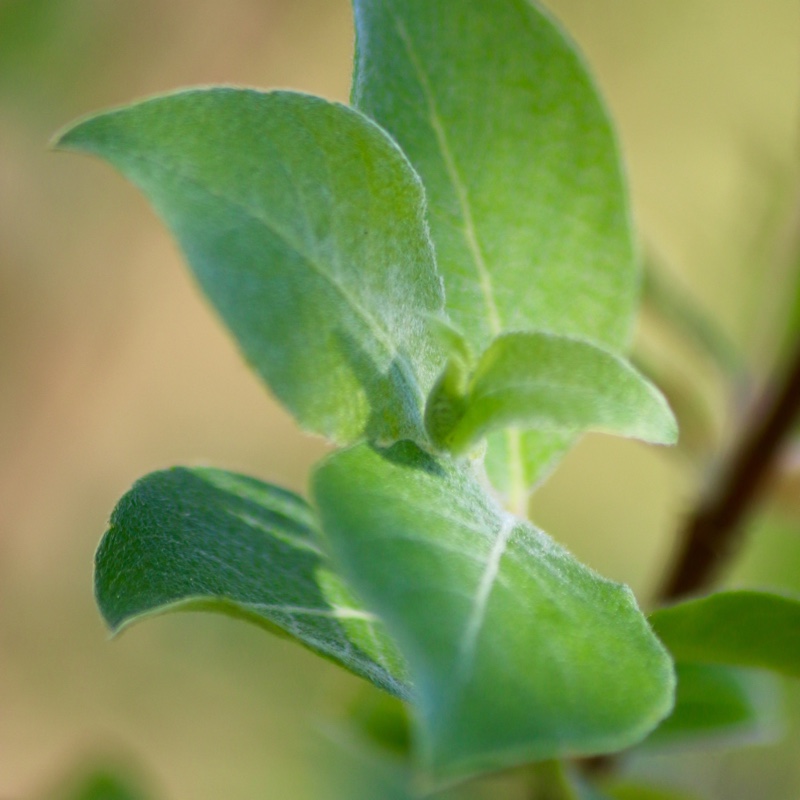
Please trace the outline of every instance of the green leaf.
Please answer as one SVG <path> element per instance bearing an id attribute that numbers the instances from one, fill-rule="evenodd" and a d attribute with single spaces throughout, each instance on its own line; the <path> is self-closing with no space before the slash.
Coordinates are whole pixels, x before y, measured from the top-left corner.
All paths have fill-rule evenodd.
<path id="1" fill-rule="evenodd" d="M 482 352 L 496 335 L 511 330 L 535 330 L 586 339 L 617 353 L 628 346 L 637 304 L 639 275 L 632 240 L 628 201 L 615 139 L 607 114 L 581 58 L 549 16 L 527 0 L 495 0 L 467 5 L 446 0 L 354 0 L 357 40 L 353 103 L 393 135 L 424 180 L 429 203 L 431 231 L 447 292 L 447 310 L 454 323 L 468 334 L 474 352 Z M 497 466 L 497 458 L 488 461 L 495 483 L 519 494 L 574 440 L 545 434 L 521 437 L 516 432 L 491 440 L 489 449 L 500 446 L 514 463 Z"/>
<path id="2" fill-rule="evenodd" d="M 576 764 L 565 761 L 543 761 L 529 766 L 527 770 L 532 780 L 530 790 L 525 796 L 542 800 L 608 800 L 582 773 Z"/>
<path id="3" fill-rule="evenodd" d="M 576 770 L 572 770 L 565 761 L 551 760 L 530 765 L 526 770 L 529 774 L 531 786 L 525 796 L 543 800 L 603 800 L 585 780 L 584 782 Z"/>
<path id="4" fill-rule="evenodd" d="M 512 333 L 496 338 L 480 360 L 463 397 L 456 397 L 451 410 L 454 420 L 449 432 L 440 424 L 436 431 L 429 431 L 436 441 L 457 453 L 464 452 L 488 433 L 506 427 L 542 429 L 573 435 L 589 428 L 664 444 L 673 443 L 678 435 L 675 420 L 665 400 L 655 387 L 621 358 L 583 341 L 541 333 Z M 432 397 L 442 407 L 447 399 L 434 393 Z"/>
<path id="5" fill-rule="evenodd" d="M 70 800 L 145 800 L 146 794 L 128 778 L 108 769 L 98 769 L 83 779 L 75 790 L 69 794 Z"/>
<path id="6" fill-rule="evenodd" d="M 86 119 L 61 135 L 57 146 L 102 156 L 144 191 L 178 239 L 202 287 L 236 337 L 247 359 L 306 429 L 345 443 L 364 437 L 389 443 L 400 438 L 422 439 L 422 405 L 441 365 L 437 343 L 428 331 L 427 316 L 440 311 L 444 301 L 427 228 L 422 185 L 401 151 L 383 131 L 355 110 L 308 96 L 285 92 L 263 93 L 251 90 L 215 89 L 178 92 Z"/>
<path id="7" fill-rule="evenodd" d="M 408 706 L 397 698 L 384 692 L 379 692 L 365 685 L 365 690 L 360 693 L 350 707 L 349 721 L 354 731 L 377 748 L 404 759 L 409 755 L 411 747 L 410 718 Z"/>
<path id="8" fill-rule="evenodd" d="M 623 781 L 604 787 L 604 795 L 611 800 L 696 800 L 696 795 L 690 795 L 678 790 L 651 786 L 631 782 Z"/>
<path id="9" fill-rule="evenodd" d="M 145 476 L 120 500 L 96 555 L 95 592 L 100 610 L 113 632 L 145 617 L 172 611 L 199 610 L 222 612 L 257 624 L 274 633 L 289 635 L 308 648 L 398 696 L 409 697 L 404 664 L 380 623 L 356 603 L 340 579 L 332 572 L 320 550 L 313 512 L 301 498 L 287 491 L 244 476 L 209 468 L 175 468 Z"/>
<path id="10" fill-rule="evenodd" d="M 465 6 L 445 0 L 356 0 L 357 51 L 353 103 L 394 135 L 422 177 L 428 192 L 432 232 L 447 287 L 447 311 L 480 353 L 503 330 L 536 329 L 589 338 L 617 349 L 628 342 L 637 299 L 638 279 L 631 239 L 628 205 L 616 144 L 609 122 L 583 62 L 550 18 L 526 0 L 497 0 Z"/>
<path id="11" fill-rule="evenodd" d="M 693 749 L 705 742 L 720 744 L 750 744 L 772 738 L 776 729 L 778 687 L 773 677 L 762 673 L 722 666 L 678 663 L 676 669 L 678 679 L 674 710 L 639 747 L 644 749 L 688 747 Z"/>
<path id="12" fill-rule="evenodd" d="M 527 516 L 527 505 L 530 491 L 545 480 L 579 437 L 572 433 L 550 430 L 532 430 L 522 431 L 511 428 L 487 436 L 486 469 L 493 485 L 507 496 L 510 508 L 522 516 Z"/>
<path id="13" fill-rule="evenodd" d="M 330 732 L 329 740 L 323 742 L 324 748 L 315 760 L 314 780 L 315 786 L 313 796 L 316 800 L 416 800 L 420 796 L 412 790 L 413 777 L 407 763 L 386 753 L 344 726 L 339 726 Z"/>
<path id="14" fill-rule="evenodd" d="M 652 634 L 629 589 L 597 576 L 536 528 L 500 510 L 469 471 L 426 454 L 408 441 L 383 452 L 362 445 L 333 455 L 318 468 L 311 484 L 326 538 L 345 579 L 383 621 L 407 662 L 415 691 L 418 756 L 435 779 L 455 778 L 533 760 L 611 751 L 627 747 L 644 737 L 671 708 L 673 679 L 670 659 Z"/>
<path id="15" fill-rule="evenodd" d="M 704 598 L 684 602 L 652 612 L 650 619 L 655 631 L 678 661 L 713 664 L 725 664 L 769 669 L 789 676 L 800 677 L 800 600 L 791 597 L 760 591 L 730 591 L 713 594 Z"/>

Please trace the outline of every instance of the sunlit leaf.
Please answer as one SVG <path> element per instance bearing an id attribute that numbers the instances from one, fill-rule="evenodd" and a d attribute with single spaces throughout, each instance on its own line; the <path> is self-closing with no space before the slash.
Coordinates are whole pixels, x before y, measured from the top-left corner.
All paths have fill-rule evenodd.
<path id="1" fill-rule="evenodd" d="M 649 629 L 628 588 L 597 576 L 536 528 L 502 511 L 467 470 L 434 459 L 407 441 L 381 453 L 364 445 L 331 456 L 314 473 L 313 492 L 326 538 L 343 575 L 369 608 L 381 617 L 408 664 L 415 694 L 418 754 L 424 766 L 437 778 L 458 777 L 532 760 L 617 750 L 641 740 L 671 708 L 673 679 L 670 660 Z"/>
<path id="2" fill-rule="evenodd" d="M 393 134 L 423 179 L 429 201 L 431 230 L 447 294 L 447 309 L 455 324 L 465 331 L 475 352 L 482 352 L 500 332 L 516 330 L 544 331 L 590 340 L 618 353 L 628 345 L 637 303 L 638 273 L 633 249 L 627 197 L 616 142 L 605 110 L 580 56 L 547 14 L 527 0 L 494 0 L 466 5 L 448 0 L 355 0 L 356 50 L 353 103 Z M 524 491 L 570 443 L 573 437 L 515 432 L 491 438 L 490 447 L 504 450 L 501 459 L 488 459 L 495 482 L 514 492 Z"/>
<path id="3" fill-rule="evenodd" d="M 404 664 L 378 621 L 357 604 L 340 579 L 331 571 L 319 548 L 313 513 L 304 501 L 292 493 L 245 476 L 209 468 L 176 468 L 144 477 L 120 500 L 96 557 L 95 587 L 98 604 L 109 626 L 115 631 L 139 619 L 171 611 L 200 610 L 221 612 L 256 623 L 270 631 L 292 637 L 310 649 L 398 696 L 408 697 Z"/>
<path id="4" fill-rule="evenodd" d="M 422 184 L 399 149 L 381 129 L 356 111 L 305 94 L 219 89 L 178 92 L 89 118 L 62 134 L 57 146 L 102 156 L 143 190 L 177 238 L 202 287 L 240 343 L 245 356 L 306 429 L 347 443 L 366 435 L 379 442 L 422 437 L 422 405 L 441 363 L 427 325 L 428 316 L 442 309 L 443 295 L 426 226 Z"/>
<path id="5" fill-rule="evenodd" d="M 636 438 L 655 443 L 673 443 L 677 435 L 676 423 L 666 402 L 657 389 L 622 359 L 584 341 L 540 333 L 511 333 L 497 338 L 482 356 L 462 396 L 456 395 L 448 406 L 447 400 L 455 390 L 439 397 L 435 389 L 431 399 L 444 411 L 449 410 L 452 421 L 448 431 L 442 418 L 434 435 L 440 444 L 456 452 L 463 452 L 489 433 L 505 427 L 551 430 L 566 434 L 576 434 L 584 430 L 598 430 Z M 449 388 L 449 373 L 445 372 L 437 387 Z M 426 409 L 426 421 L 431 417 Z"/>
<path id="6" fill-rule="evenodd" d="M 789 676 L 800 677 L 800 599 L 766 592 L 741 590 L 716 593 L 706 597 L 688 601 L 655 611 L 649 617 L 655 631 L 678 661 L 714 664 L 725 664 L 769 669 Z"/>

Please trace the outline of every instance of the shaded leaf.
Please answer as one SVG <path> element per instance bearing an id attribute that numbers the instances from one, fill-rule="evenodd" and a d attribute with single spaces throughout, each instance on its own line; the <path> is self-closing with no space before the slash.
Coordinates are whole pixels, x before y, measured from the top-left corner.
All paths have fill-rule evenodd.
<path id="1" fill-rule="evenodd" d="M 675 789 L 652 786 L 624 781 L 604 787 L 604 795 L 611 800 L 697 800 L 697 795 L 690 795 Z"/>
<path id="2" fill-rule="evenodd" d="M 411 747 L 410 717 L 407 705 L 394 696 L 366 687 L 350 706 L 349 720 L 356 732 L 378 748 L 404 758 L 409 755 Z"/>
<path id="3" fill-rule="evenodd" d="M 741 590 L 716 593 L 706 597 L 688 601 L 655 611 L 649 617 L 655 631 L 678 661 L 765 668 L 794 677 L 800 677 L 800 601 L 791 597 L 766 592 Z"/>
<path id="4" fill-rule="evenodd" d="M 175 468 L 145 476 L 120 500 L 96 555 L 95 590 L 98 604 L 109 626 L 115 631 L 144 617 L 180 610 L 218 611 L 258 624 L 271 632 L 289 635 L 310 649 L 396 695 L 408 697 L 404 664 L 380 624 L 357 604 L 340 579 L 330 569 L 319 548 L 313 513 L 301 497 L 245 476 L 209 468 Z"/>
<path id="5" fill-rule="evenodd" d="M 69 800 L 145 800 L 146 795 L 128 779 L 113 771 L 102 769 L 94 772 L 85 778 L 75 790 L 69 796 Z"/>
<path id="6" fill-rule="evenodd" d="M 605 796 L 573 765 L 565 761 L 547 761 L 528 766 L 531 777 L 531 791 L 524 796 L 544 800 L 606 800 Z"/>
<path id="7" fill-rule="evenodd" d="M 687 747 L 694 749 L 705 742 L 717 744 L 750 744 L 772 738 L 776 730 L 778 686 L 772 676 L 726 666 L 677 663 L 676 667 L 677 681 L 675 706 L 672 712 L 640 746 L 642 749 Z"/>
<path id="8" fill-rule="evenodd" d="M 366 686 L 351 707 L 348 719 L 338 724 L 325 726 L 321 755 L 323 768 L 319 771 L 320 785 L 314 794 L 314 799 L 337 800 L 415 800 L 422 797 L 439 800 L 485 800 L 486 794 L 472 785 L 463 786 L 433 795 L 421 792 L 410 756 L 410 720 L 407 706 L 396 698 Z"/>
<path id="9" fill-rule="evenodd" d="M 470 473 L 447 462 L 439 462 L 407 441 L 382 453 L 363 445 L 331 456 L 316 470 L 312 485 L 325 536 L 345 579 L 383 621 L 408 663 L 415 691 L 418 756 L 435 778 L 459 777 L 533 760 L 617 750 L 641 740 L 669 710 L 672 700 L 672 663 L 647 626 L 628 589 L 597 576 L 536 528 L 500 510 Z"/>
<path id="10" fill-rule="evenodd" d="M 356 111 L 306 95 L 220 88 L 179 92 L 85 119 L 61 135 L 57 146 L 102 156 L 142 189 L 177 237 L 202 287 L 240 343 L 245 356 L 304 427 L 343 443 L 365 436 L 385 443 L 401 438 L 423 439 L 421 414 L 425 396 L 441 366 L 436 343 L 427 330 L 427 317 L 443 308 L 442 291 L 427 230 L 422 184 L 399 149 L 383 131 Z"/>
<path id="11" fill-rule="evenodd" d="M 500 332 L 516 330 L 541 330 L 594 341 L 617 353 L 628 345 L 637 304 L 638 271 L 633 249 L 627 195 L 612 127 L 583 61 L 548 15 L 526 0 L 494 0 L 469 6 L 444 0 L 354 0 L 357 41 L 352 102 L 393 134 L 423 179 L 429 201 L 431 230 L 447 292 L 447 310 L 456 325 L 466 331 L 474 352 L 482 352 Z M 490 449 L 500 446 L 514 463 L 497 467 L 498 458 L 488 461 L 495 483 L 515 493 L 540 477 L 548 462 L 566 449 L 573 438 L 512 434 L 490 440 Z"/>
<path id="12" fill-rule="evenodd" d="M 435 440 L 457 453 L 465 451 L 490 432 L 506 427 L 543 429 L 573 435 L 589 428 L 664 444 L 673 443 L 678 435 L 675 420 L 665 400 L 655 387 L 621 358 L 583 341 L 541 333 L 512 333 L 496 338 L 483 355 L 470 379 L 464 398 L 456 396 L 451 405 L 454 420 L 449 431 L 442 428 L 430 432 Z M 437 386 L 447 386 L 448 371 L 445 373 Z M 446 397 L 431 396 L 444 406 Z"/>

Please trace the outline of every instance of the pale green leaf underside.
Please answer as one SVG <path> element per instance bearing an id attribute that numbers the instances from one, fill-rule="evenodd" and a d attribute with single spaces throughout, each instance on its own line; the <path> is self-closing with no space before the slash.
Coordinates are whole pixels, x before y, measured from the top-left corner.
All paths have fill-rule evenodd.
<path id="1" fill-rule="evenodd" d="M 748 670 L 716 665 L 690 664 L 678 663 L 676 667 L 677 681 L 675 706 L 672 712 L 640 746 L 642 750 L 666 748 L 696 748 L 704 743 L 717 745 L 750 744 L 775 736 L 778 687 L 773 676 Z"/>
<path id="2" fill-rule="evenodd" d="M 171 611 L 202 610 L 222 612 L 260 625 L 275 633 L 282 633 L 399 697 L 409 697 L 405 666 L 380 623 L 356 603 L 340 579 L 330 569 L 319 548 L 313 512 L 301 498 L 289 492 L 245 476 L 210 468 L 175 468 L 145 476 L 119 501 L 96 556 L 95 589 L 98 605 L 108 625 L 115 631 L 141 618 Z"/>
<path id="3" fill-rule="evenodd" d="M 769 669 L 790 676 L 800 678 L 800 600 L 790 597 L 766 592 L 741 590 L 716 593 L 704 598 L 684 602 L 652 612 L 650 620 L 656 632 L 677 660 L 697 663 L 722 664 Z"/>
<path id="4" fill-rule="evenodd" d="M 482 352 L 499 332 L 515 330 L 541 330 L 596 342 L 617 353 L 627 346 L 637 305 L 639 276 L 633 247 L 628 202 L 617 146 L 608 117 L 581 57 L 550 18 L 529 0 L 492 0 L 467 5 L 446 0 L 355 0 L 356 52 L 353 104 L 380 123 L 399 143 L 425 183 L 438 266 L 446 284 L 448 314 L 466 334 L 475 352 Z M 551 463 L 566 450 L 574 438 L 538 432 L 521 436 L 515 432 L 491 438 L 487 465 L 495 484 L 519 492 L 540 478 Z"/>
<path id="5" fill-rule="evenodd" d="M 345 579 L 383 621 L 410 667 L 418 717 L 418 750 L 423 764 L 438 778 L 458 777 L 532 760 L 621 749 L 638 741 L 669 711 L 672 700 L 672 664 L 646 623 L 628 589 L 596 576 L 540 531 L 496 507 L 473 476 L 450 463 L 435 460 L 408 442 L 381 453 L 364 445 L 333 455 L 314 473 L 313 493 L 331 551 Z"/>
<path id="6" fill-rule="evenodd" d="M 428 316 L 441 310 L 444 299 L 426 223 L 422 184 L 399 149 L 380 128 L 353 109 L 301 94 L 221 88 L 178 92 L 86 119 L 62 134 L 57 146 L 102 156 L 144 191 L 176 236 L 203 289 L 236 337 L 246 357 L 305 428 L 343 443 L 363 437 L 388 442 L 403 438 L 421 439 L 421 405 L 441 364 L 427 326 Z"/>
<path id="7" fill-rule="evenodd" d="M 481 358 L 468 385 L 461 416 L 441 438 L 445 446 L 457 453 L 467 450 L 489 433 L 504 428 L 537 429 L 575 435 L 585 430 L 595 430 L 641 439 L 652 443 L 673 444 L 677 435 L 676 422 L 665 400 L 656 388 L 624 360 L 595 346 L 582 341 L 541 333 L 510 333 L 495 339 Z"/>

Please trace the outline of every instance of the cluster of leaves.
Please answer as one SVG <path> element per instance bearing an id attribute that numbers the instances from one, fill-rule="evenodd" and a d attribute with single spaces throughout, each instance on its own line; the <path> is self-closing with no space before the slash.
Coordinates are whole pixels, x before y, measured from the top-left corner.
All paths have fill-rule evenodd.
<path id="1" fill-rule="evenodd" d="M 677 425 L 663 397 L 624 359 L 638 303 L 639 276 L 618 152 L 608 118 L 579 55 L 548 16 L 526 0 L 355 0 L 357 39 L 352 108 L 299 93 L 222 88 L 176 92 L 83 120 L 60 135 L 58 146 L 103 157 L 143 190 L 177 238 L 200 285 L 240 344 L 245 357 L 302 426 L 340 446 L 311 476 L 310 501 L 252 478 L 210 468 L 176 468 L 143 477 L 118 504 L 97 555 L 96 592 L 101 611 L 114 631 L 145 616 L 189 608 L 226 612 L 290 637 L 412 705 L 414 761 L 433 784 L 530 762 L 594 754 L 731 727 L 752 716 L 746 682 L 732 664 L 797 673 L 800 657 L 772 639 L 800 614 L 794 601 L 767 595 L 722 595 L 656 612 L 653 631 L 627 588 L 596 575 L 523 517 L 529 493 L 584 431 L 597 430 L 663 444 L 675 442 Z M 766 641 L 745 640 L 728 622 L 743 613 L 755 615 Z"/>

